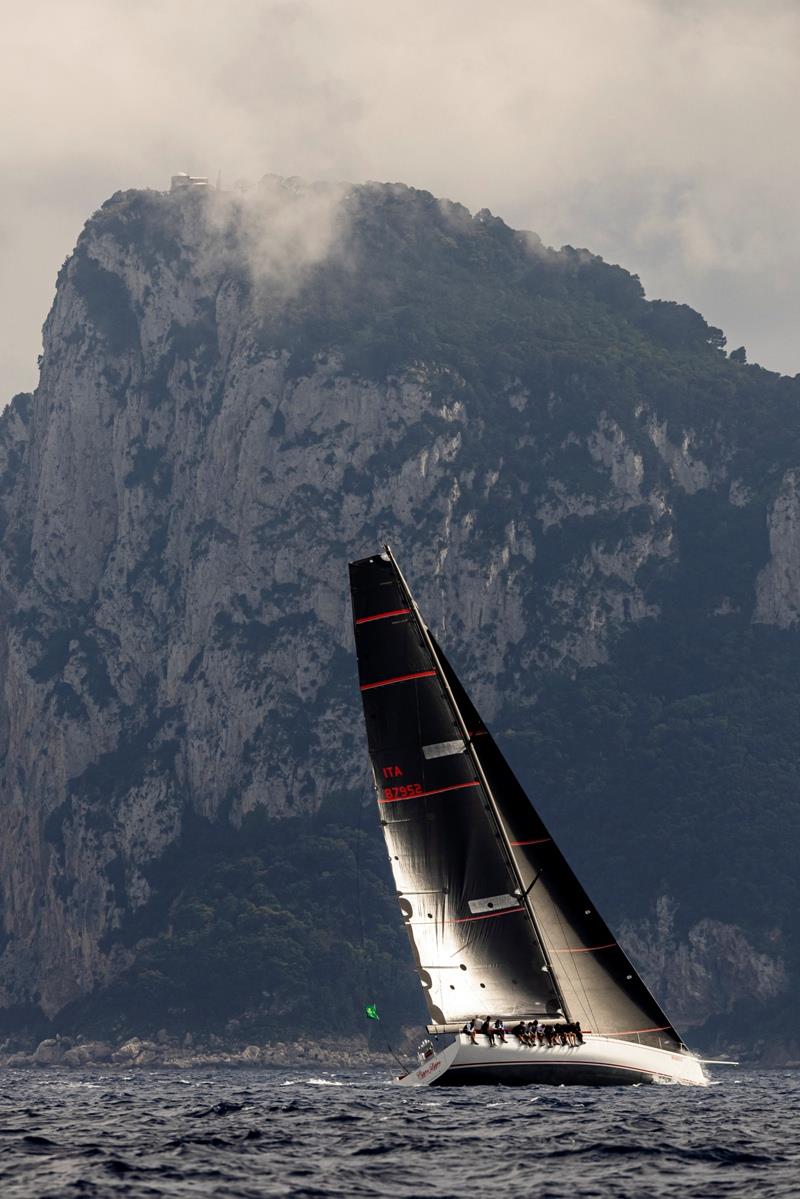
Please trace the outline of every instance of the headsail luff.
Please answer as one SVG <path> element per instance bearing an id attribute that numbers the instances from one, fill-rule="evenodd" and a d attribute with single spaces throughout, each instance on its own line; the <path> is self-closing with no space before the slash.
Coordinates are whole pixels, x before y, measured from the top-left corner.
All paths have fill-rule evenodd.
<path id="1" fill-rule="evenodd" d="M 383 826 L 401 908 L 432 1019 L 444 1025 L 486 1011 L 508 1018 L 560 1013 L 581 1021 L 585 1029 L 675 1048 L 681 1041 L 599 916 L 533 808 L 438 645 L 424 625 L 390 552 L 350 564 L 354 626 L 370 753 Z"/>

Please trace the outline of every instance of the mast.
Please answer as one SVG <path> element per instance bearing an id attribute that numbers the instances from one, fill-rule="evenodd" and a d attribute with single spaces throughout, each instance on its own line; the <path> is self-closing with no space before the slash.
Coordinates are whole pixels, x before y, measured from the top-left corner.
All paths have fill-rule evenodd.
<path id="1" fill-rule="evenodd" d="M 494 793 L 473 744 L 473 740 L 447 678 L 435 645 L 417 604 L 393 554 L 389 545 L 385 544 L 383 548 L 396 573 L 414 614 L 427 648 L 436 666 L 442 685 L 452 709 L 472 763 L 477 773 L 488 801 L 493 824 L 509 870 L 517 885 L 517 893 L 526 910 L 554 989 L 558 998 L 563 1015 L 570 1021 L 571 1016 L 536 919 L 530 896 L 536 879 L 526 888 L 515 859 L 502 822 Z"/>

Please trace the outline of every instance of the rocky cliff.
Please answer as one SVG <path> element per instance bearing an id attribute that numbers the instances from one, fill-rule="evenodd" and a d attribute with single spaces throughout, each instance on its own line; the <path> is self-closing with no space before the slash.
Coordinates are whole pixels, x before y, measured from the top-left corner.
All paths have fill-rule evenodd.
<path id="1" fill-rule="evenodd" d="M 389 539 L 427 615 L 570 856 L 613 920 L 623 921 L 646 972 L 681 991 L 672 1003 L 692 1025 L 744 1003 L 778 1010 L 796 984 L 796 853 L 800 843 L 793 736 L 798 708 L 800 383 L 727 359 L 722 336 L 687 307 L 646 301 L 637 279 L 581 250 L 553 251 L 493 218 L 403 187 L 316 188 L 273 179 L 242 195 L 121 192 L 93 216 L 60 274 L 35 395 L 16 397 L 2 417 L 2 545 L 0 549 L 0 874 L 4 929 L 0 998 L 9 1020 L 81 1012 L 86 997 L 125 996 L 130 1020 L 143 995 L 187 1025 L 292 1010 L 292 979 L 325 989 L 337 965 L 320 966 L 342 926 L 356 975 L 364 960 L 348 878 L 366 768 L 352 659 L 345 562 Z M 197 1015 L 173 971 L 200 956 L 202 977 L 221 970 L 231 982 L 218 1006 Z M 381 855 L 371 841 L 368 935 L 379 956 L 393 935 Z M 331 876 L 328 843 L 342 868 L 312 917 L 298 879 Z M 355 840 L 372 837 L 372 816 Z"/>

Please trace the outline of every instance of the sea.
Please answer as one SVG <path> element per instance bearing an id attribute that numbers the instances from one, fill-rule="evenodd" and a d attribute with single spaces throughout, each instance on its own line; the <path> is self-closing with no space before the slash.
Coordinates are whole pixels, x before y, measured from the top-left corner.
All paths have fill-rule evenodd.
<path id="1" fill-rule="evenodd" d="M 725 1070 L 708 1089 L 661 1085 L 608 1088 L 557 1087 L 429 1089 L 411 1091 L 394 1086 L 382 1070 L 351 1072 L 257 1068 L 181 1071 L 0 1071 L 0 1196 L 4 1199 L 66 1199 L 71 1196 L 184 1197 L 322 1197 L 461 1199 L 623 1199 L 732 1199 L 775 1199 L 800 1196 L 800 1071 Z"/>

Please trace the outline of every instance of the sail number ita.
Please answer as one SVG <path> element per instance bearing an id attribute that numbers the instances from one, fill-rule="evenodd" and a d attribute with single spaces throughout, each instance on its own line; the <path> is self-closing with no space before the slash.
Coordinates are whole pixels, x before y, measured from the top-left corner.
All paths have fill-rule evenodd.
<path id="1" fill-rule="evenodd" d="M 383 789 L 385 800 L 407 799 L 423 794 L 423 788 L 420 782 L 402 784 L 395 786 L 386 786 Z M 403 777 L 403 771 L 399 765 L 387 765 L 382 768 L 383 779 L 393 779 Z"/>

